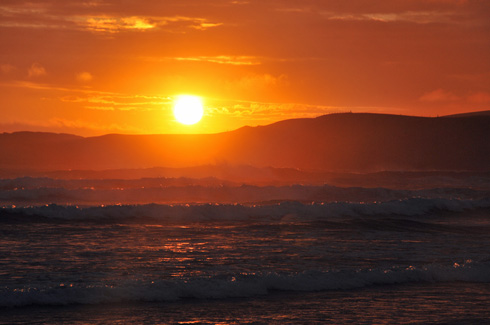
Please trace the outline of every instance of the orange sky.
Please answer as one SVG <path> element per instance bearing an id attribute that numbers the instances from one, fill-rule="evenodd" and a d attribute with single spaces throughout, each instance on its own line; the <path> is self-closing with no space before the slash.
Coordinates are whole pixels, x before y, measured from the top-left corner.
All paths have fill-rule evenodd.
<path id="1" fill-rule="evenodd" d="M 333 112 L 371 112 L 431 116 L 490 109 L 490 1 L 486 0 L 253 0 L 151 0 L 147 1 L 131 0 L 0 0 L 0 131 L 34 130 L 71 133 L 88 136 L 110 133 L 203 133 L 227 131 L 246 125 L 259 125 L 296 117 L 312 117 Z M 172 99 L 180 93 L 203 96 L 206 116 L 195 126 L 182 126 L 172 116 Z"/>

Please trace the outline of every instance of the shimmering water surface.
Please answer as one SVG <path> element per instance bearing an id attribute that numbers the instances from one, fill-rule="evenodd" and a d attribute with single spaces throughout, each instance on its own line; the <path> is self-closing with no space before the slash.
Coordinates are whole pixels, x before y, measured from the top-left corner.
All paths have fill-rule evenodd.
<path id="1" fill-rule="evenodd" d="M 490 323 L 490 200 L 480 193 L 476 198 L 461 197 L 456 190 L 444 190 L 444 197 L 413 197 L 375 202 L 290 202 L 251 204 L 221 204 L 84 206 L 64 205 L 5 207 L 0 210 L 0 321 L 4 323 L 62 323 L 66 324 L 109 323 L 340 323 Z"/>
<path id="2" fill-rule="evenodd" d="M 273 292 L 268 295 L 250 298 L 191 300 L 170 303 L 166 302 L 142 303 L 137 302 L 99 305 L 48 306 L 44 307 L 32 306 L 19 309 L 3 309 L 0 318 L 1 324 L 40 324 L 51 323 L 74 324 L 252 324 L 280 324 L 284 323 L 305 324 L 473 324 L 487 324 L 490 317 L 488 303 L 490 296 L 490 284 L 454 283 L 436 284 L 432 283 L 369 287 L 362 290 L 350 290 L 297 293 Z"/>

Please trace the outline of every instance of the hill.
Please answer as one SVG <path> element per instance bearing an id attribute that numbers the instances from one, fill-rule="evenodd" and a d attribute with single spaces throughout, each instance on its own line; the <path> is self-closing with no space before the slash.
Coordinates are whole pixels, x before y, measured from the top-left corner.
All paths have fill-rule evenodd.
<path id="1" fill-rule="evenodd" d="M 488 171 L 490 166 L 490 115 L 473 115 L 447 118 L 443 117 L 434 118 L 362 113 L 327 114 L 316 118 L 286 120 L 265 126 L 243 128 L 225 133 L 198 135 L 108 135 L 86 138 L 72 135 L 28 132 L 6 133 L 0 135 L 0 169 L 66 170 L 71 169 L 91 170 L 164 167 L 181 167 L 224 164 L 235 165 L 268 166 L 309 170 L 366 172 L 384 170 L 451 170 Z"/>
<path id="2" fill-rule="evenodd" d="M 443 116 L 444 117 L 460 117 L 477 116 L 490 116 L 490 110 L 485 110 L 487 111 L 481 111 L 465 113 L 456 114 Z"/>

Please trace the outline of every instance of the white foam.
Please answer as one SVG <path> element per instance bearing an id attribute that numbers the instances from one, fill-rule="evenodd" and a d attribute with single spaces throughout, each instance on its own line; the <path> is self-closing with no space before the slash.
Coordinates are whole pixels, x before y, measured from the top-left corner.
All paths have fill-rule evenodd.
<path id="1" fill-rule="evenodd" d="M 46 178 L 22 178 L 11 180 L 0 180 L 0 203 L 17 205 L 70 204 L 101 205 L 120 204 L 141 204 L 158 203 L 163 204 L 197 202 L 226 203 L 242 203 L 293 200 L 304 202 L 333 202 L 337 201 L 354 202 L 361 202 L 388 201 L 398 199 L 419 197 L 426 198 L 445 198 L 476 199 L 489 197 L 489 192 L 484 190 L 476 190 L 469 188 L 441 188 L 417 190 L 399 190 L 383 188 L 373 188 L 355 187 L 345 188 L 326 185 L 319 186 L 303 185 L 279 186 L 258 186 L 250 185 L 234 186 L 229 184 L 203 183 L 193 184 L 188 181 L 181 184 L 169 184 L 164 181 L 158 187 L 158 179 L 147 182 L 143 180 L 127 183 L 115 180 L 108 180 L 71 182 Z"/>
<path id="2" fill-rule="evenodd" d="M 490 207 L 490 199 L 472 200 L 411 198 L 402 200 L 374 203 L 358 203 L 340 202 L 305 204 L 297 202 L 284 202 L 276 204 L 260 205 L 222 204 L 168 205 L 151 204 L 145 205 L 122 205 L 87 207 L 52 205 L 28 207 L 5 207 L 0 210 L 0 216 L 5 215 L 22 220 L 22 217 L 70 220 L 116 221 L 130 218 L 141 219 L 152 218 L 161 222 L 208 221 L 218 221 L 222 220 L 237 221 L 255 220 L 300 222 L 304 221 L 327 220 L 337 218 L 367 216 L 403 216 L 407 217 L 428 215 L 432 212 L 443 211 L 461 212 L 467 210 Z"/>
<path id="3" fill-rule="evenodd" d="M 201 278 L 141 281 L 135 280 L 113 285 L 97 285 L 85 286 L 66 284 L 58 284 L 43 288 L 18 288 L 14 289 L 6 288 L 0 289 L 0 306 L 53 305 L 82 304 L 95 304 L 140 301 L 173 301 L 185 298 L 196 298 L 201 299 L 239 297 L 249 297 L 266 294 L 272 290 L 299 291 L 322 291 L 331 290 L 354 289 L 377 285 L 389 285 L 409 283 L 440 282 L 450 282 L 457 281 L 483 283 L 490 283 L 490 264 L 480 264 L 468 263 L 463 265 L 439 265 L 435 264 L 417 268 L 416 267 L 383 269 L 370 269 L 354 271 L 306 271 L 301 273 L 289 274 L 266 273 L 262 274 L 245 274 L 223 278 Z"/>

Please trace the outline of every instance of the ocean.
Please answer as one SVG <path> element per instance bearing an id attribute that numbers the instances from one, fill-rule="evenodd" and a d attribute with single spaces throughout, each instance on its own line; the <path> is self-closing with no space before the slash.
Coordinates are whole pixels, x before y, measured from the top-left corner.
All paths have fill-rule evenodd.
<path id="1" fill-rule="evenodd" d="M 0 180 L 0 320 L 2 324 L 250 324 L 290 323 L 347 324 L 475 324 L 490 323 L 490 183 L 488 178 L 471 177 L 439 180 L 402 188 L 295 184 L 285 185 L 260 185 L 219 183 L 215 180 L 181 180 L 176 184 L 167 179 L 115 180 L 62 180 L 51 178 L 17 178 Z"/>

